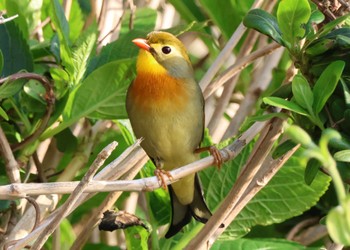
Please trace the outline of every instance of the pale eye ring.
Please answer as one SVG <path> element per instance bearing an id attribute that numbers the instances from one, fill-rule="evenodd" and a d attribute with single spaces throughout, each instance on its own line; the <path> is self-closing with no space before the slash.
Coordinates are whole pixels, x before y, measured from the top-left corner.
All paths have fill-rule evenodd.
<path id="1" fill-rule="evenodd" d="M 165 54 L 167 54 L 171 53 L 171 48 L 169 46 L 166 46 L 162 47 L 162 52 Z"/>

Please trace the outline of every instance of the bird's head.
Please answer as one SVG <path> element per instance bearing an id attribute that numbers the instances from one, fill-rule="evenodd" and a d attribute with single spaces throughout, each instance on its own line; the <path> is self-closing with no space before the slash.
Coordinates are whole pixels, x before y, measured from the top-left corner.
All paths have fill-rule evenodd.
<path id="1" fill-rule="evenodd" d="M 137 66 L 137 70 L 152 73 L 163 73 L 164 71 L 173 77 L 178 78 L 193 78 L 193 70 L 188 56 L 185 48 L 181 41 L 171 34 L 166 32 L 156 31 L 149 33 L 145 39 L 137 38 L 132 41 L 140 48 L 141 48 L 138 60 Z"/>

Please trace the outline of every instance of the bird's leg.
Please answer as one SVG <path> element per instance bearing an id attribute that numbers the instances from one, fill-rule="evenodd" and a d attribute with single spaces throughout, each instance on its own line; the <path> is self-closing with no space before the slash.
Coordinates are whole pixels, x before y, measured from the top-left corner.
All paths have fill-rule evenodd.
<path id="1" fill-rule="evenodd" d="M 223 160 L 220 151 L 214 146 L 209 146 L 207 147 L 203 147 L 195 149 L 194 153 L 200 153 L 205 151 L 209 151 L 210 155 L 212 155 L 214 158 L 214 162 L 216 166 L 220 169 L 224 161 Z"/>
<path id="2" fill-rule="evenodd" d="M 157 158 L 154 160 L 156 167 L 156 168 L 154 172 L 155 176 L 157 177 L 160 184 L 163 189 L 166 190 L 167 184 L 166 186 L 166 181 L 164 177 L 165 175 L 171 180 L 173 179 L 172 175 L 167 171 L 163 169 L 163 163 L 161 159 Z"/>

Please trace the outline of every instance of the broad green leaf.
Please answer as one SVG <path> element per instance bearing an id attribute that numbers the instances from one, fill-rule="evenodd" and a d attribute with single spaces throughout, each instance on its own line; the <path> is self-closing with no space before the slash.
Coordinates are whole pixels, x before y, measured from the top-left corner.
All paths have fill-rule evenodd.
<path id="1" fill-rule="evenodd" d="M 17 25 L 21 32 L 24 38 L 27 40 L 29 39 L 29 34 L 28 25 L 26 21 L 25 9 L 28 4 L 28 0 L 15 1 L 11 0 L 6 0 L 6 7 L 7 15 L 10 16 L 18 15 L 19 16 L 12 21 Z"/>
<path id="2" fill-rule="evenodd" d="M 249 11 L 247 15 L 244 17 L 243 21 L 244 25 L 248 27 L 248 28 L 252 28 L 268 36 L 274 40 L 278 43 L 284 46 L 284 42 L 281 35 L 281 32 L 278 26 L 277 21 L 275 17 L 269 13 L 263 10 L 259 9 L 254 9 L 250 11 Z"/>
<path id="3" fill-rule="evenodd" d="M 129 59 L 111 62 L 97 69 L 93 72 L 76 88 L 72 92 L 69 96 L 63 115 L 63 121 L 59 126 L 51 130 L 47 130 L 42 137 L 43 138 L 49 137 L 61 131 L 74 123 L 83 117 L 92 117 L 101 119 L 119 119 L 126 118 L 125 101 L 125 97 L 127 88 L 134 77 L 134 61 Z"/>
<path id="4" fill-rule="evenodd" d="M 266 187 L 265 187 L 254 197 L 225 231 L 221 237 L 222 240 L 230 240 L 241 237 L 256 225 L 268 225 L 281 222 L 287 219 L 301 214 L 316 204 L 319 199 L 327 189 L 332 178 L 320 172 L 318 174 L 310 186 L 306 185 L 304 181 L 304 174 L 305 164 L 303 165 L 298 157 L 292 157 L 279 171 L 272 179 Z M 204 188 L 205 197 L 210 209 L 215 213 L 215 208 L 220 204 L 234 184 L 252 149 L 252 144 L 249 144 L 236 158 L 229 162 L 225 163 L 219 172 L 216 168 L 209 168 L 200 172 L 201 181 Z"/>
<path id="5" fill-rule="evenodd" d="M 130 14 L 131 16 L 130 10 L 126 12 L 124 18 L 123 16 L 122 24 L 120 32 L 120 36 L 122 37 L 122 35 L 127 34 L 133 30 L 137 30 L 147 32 L 147 33 L 153 30 L 154 30 L 156 24 L 157 16 L 157 11 L 153 9 L 149 8 L 138 8 L 133 14 L 133 29 L 130 29 Z"/>
<path id="6" fill-rule="evenodd" d="M 331 210 L 328 214 L 326 218 L 326 223 L 328 231 L 331 237 L 336 243 L 341 244 L 346 246 L 350 246 L 350 197 L 348 196 L 341 206 L 339 205 Z"/>
<path id="7" fill-rule="evenodd" d="M 9 117 L 8 116 L 2 107 L 0 105 L 0 116 L 7 121 L 9 120 Z"/>
<path id="8" fill-rule="evenodd" d="M 126 239 L 126 245 L 127 249 L 134 250 L 148 250 L 148 243 L 147 245 L 148 238 L 150 234 L 146 229 L 140 226 L 132 226 L 134 227 L 129 227 L 126 229 L 124 231 Z"/>
<path id="9" fill-rule="evenodd" d="M 22 34 L 17 26 L 14 22 L 10 21 L 0 25 L 0 32 L 1 36 L 0 43 L 0 49 L 3 55 L 3 68 L 0 77 L 4 77 L 18 72 L 22 70 L 25 70 L 29 72 L 33 71 L 33 61 L 32 56 L 27 43 L 24 39 Z"/>
<path id="10" fill-rule="evenodd" d="M 92 25 L 86 30 L 84 32 L 77 41 L 75 45 L 75 49 L 73 51 L 74 72 L 73 79 L 73 84 L 74 86 L 80 83 L 80 82 L 83 78 L 84 75 L 87 68 L 87 66 L 96 43 L 97 37 L 97 27 L 95 23 L 94 25 Z"/>
<path id="11" fill-rule="evenodd" d="M 318 114 L 323 108 L 328 99 L 332 94 L 335 89 L 343 71 L 345 64 L 343 61 L 336 61 L 334 62 L 333 62 L 323 71 L 318 80 L 317 80 L 313 89 L 314 98 L 313 109 L 316 114 Z"/>
<path id="12" fill-rule="evenodd" d="M 258 250 L 256 249 L 265 250 L 304 250 L 319 250 L 319 247 L 306 247 L 302 245 L 295 242 L 289 241 L 283 239 L 269 238 L 257 239 L 259 238 L 241 238 L 243 239 L 231 240 L 217 240 L 210 249 L 213 250 L 249 250 L 247 249 L 254 250 Z"/>
<path id="13" fill-rule="evenodd" d="M 310 17 L 311 13 L 311 9 L 308 0 L 282 0 L 278 6 L 277 13 L 277 17 L 278 25 L 282 33 L 283 39 L 287 41 L 290 45 L 293 50 L 298 42 L 305 34 L 305 28 L 302 26 L 307 23 Z"/>
<path id="14" fill-rule="evenodd" d="M 210 18 L 219 28 L 226 39 L 229 39 L 232 34 L 241 22 L 244 16 L 252 5 L 253 1 L 251 0 L 239 1 L 241 0 L 233 0 L 229 1 L 225 0 L 214 1 L 210 0 L 200 0 L 201 5 L 208 14 Z"/>
<path id="15" fill-rule="evenodd" d="M 263 97 L 263 102 L 269 105 L 281 108 L 295 112 L 299 114 L 307 116 L 308 114 L 308 112 L 297 104 L 293 102 L 280 98 L 276 97 L 265 97 L 264 99 Z"/>
<path id="16" fill-rule="evenodd" d="M 313 113 L 312 104 L 313 106 L 314 97 L 311 89 L 309 84 L 305 78 L 301 75 L 299 74 L 294 77 L 294 78 L 292 82 L 292 89 L 293 95 L 296 101 L 301 107 L 305 109 L 311 114 Z"/>
<path id="17" fill-rule="evenodd" d="M 70 48 L 69 31 L 69 26 L 67 21 L 63 10 L 61 5 L 58 0 L 52 0 L 51 3 L 51 19 L 56 29 L 59 41 L 60 57 L 62 61 L 62 64 L 65 68 L 71 77 L 74 73 L 74 68 L 72 58 L 72 53 Z"/>
<path id="18" fill-rule="evenodd" d="M 40 102 L 45 105 L 46 105 L 46 101 L 43 98 L 46 92 L 44 86 L 37 81 L 33 80 L 31 80 L 25 84 L 23 89 L 26 94 L 32 98 Z"/>
<path id="19" fill-rule="evenodd" d="M 335 160 L 343 162 L 350 162 L 350 150 L 341 150 L 343 151 L 339 151 L 334 154 L 334 156 Z"/>
<path id="20" fill-rule="evenodd" d="M 198 21 L 202 22 L 206 20 L 207 18 L 203 13 L 200 8 L 198 8 L 196 1 L 192 0 L 185 1 L 179 0 L 169 0 L 169 1 L 175 8 L 182 18 L 188 22 Z"/>
<path id="21" fill-rule="evenodd" d="M 80 7 L 80 2 L 78 1 L 72 1 L 72 4 L 69 16 L 69 22 L 68 20 L 69 26 L 69 36 L 71 42 L 72 40 L 73 44 L 81 35 L 84 24 L 84 20 L 83 19 L 84 17 Z"/>

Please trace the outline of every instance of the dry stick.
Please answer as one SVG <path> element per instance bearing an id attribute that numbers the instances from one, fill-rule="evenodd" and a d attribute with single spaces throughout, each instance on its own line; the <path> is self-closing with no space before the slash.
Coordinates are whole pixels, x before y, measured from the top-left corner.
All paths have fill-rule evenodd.
<path id="1" fill-rule="evenodd" d="M 201 86 L 202 90 L 206 90 L 208 86 L 214 77 L 221 67 L 227 60 L 231 54 L 234 47 L 236 46 L 240 39 L 243 35 L 246 29 L 246 26 L 245 28 L 242 22 L 235 31 L 227 43 L 214 62 L 198 84 Z M 251 8 L 252 9 L 258 8 L 262 5 L 263 1 L 264 0 L 255 0 Z"/>
<path id="2" fill-rule="evenodd" d="M 283 121 L 279 119 L 274 118 L 266 125 L 260 135 L 259 139 L 255 145 L 254 150 L 237 180 L 236 180 L 235 184 L 228 195 L 220 206 L 198 234 L 190 242 L 185 249 L 199 249 L 204 246 L 217 230 L 223 222 L 230 214 L 242 196 L 261 165 L 267 154 L 271 149 L 273 142 L 280 133 L 281 131 Z M 226 223 L 223 229 L 227 227 Z"/>
<path id="3" fill-rule="evenodd" d="M 102 218 L 103 212 L 113 207 L 113 206 L 118 199 L 122 193 L 121 191 L 116 191 L 118 192 L 111 192 L 100 205 L 98 208 L 94 209 L 93 214 L 91 214 L 89 220 L 86 222 L 84 224 L 83 230 L 80 232 L 70 249 L 73 250 L 78 250 L 82 248 L 85 243 L 86 243 L 90 236 L 92 231 L 100 220 Z M 132 180 L 148 160 L 148 157 L 145 155 L 129 172 L 123 179 L 128 180 Z"/>
<path id="4" fill-rule="evenodd" d="M 145 156 L 145 152 L 143 150 L 140 146 L 140 140 L 139 140 L 122 153 L 124 154 L 118 157 L 119 158 L 109 164 L 95 176 L 95 179 L 99 179 L 106 178 L 110 176 L 113 176 L 113 172 L 119 172 L 119 166 L 114 165 L 117 163 L 118 164 L 122 161 L 125 160 L 122 167 L 128 166 L 129 169 L 133 167 L 138 161 Z M 14 245 L 14 249 L 20 249 L 34 241 L 38 236 L 47 226 L 60 211 L 64 209 L 61 207 L 56 210 L 44 220 L 41 223 L 35 230 L 20 240 Z M 85 194 L 80 196 L 78 200 L 75 204 L 74 207 L 71 211 L 67 211 L 67 213 L 71 213 L 74 209 L 82 203 L 89 198 L 93 196 L 93 194 Z M 118 160 L 120 157 L 123 160 Z M 123 168 L 121 171 L 124 172 Z"/>
<path id="5" fill-rule="evenodd" d="M 70 15 L 72 4 L 72 0 L 63 0 L 62 4 L 63 6 L 65 16 L 68 21 L 70 19 Z"/>
<path id="6" fill-rule="evenodd" d="M 299 147 L 299 145 L 297 145 L 280 158 L 273 161 L 268 157 L 264 162 L 262 166 L 258 171 L 249 185 L 247 189 L 241 197 L 237 204 L 231 212 L 229 216 L 225 219 L 224 224 L 228 226 L 236 217 L 240 212 L 248 203 L 261 189 L 265 187 L 272 178 L 284 164 L 294 153 Z M 220 228 L 215 233 L 213 239 L 217 239 L 224 230 Z"/>
<path id="7" fill-rule="evenodd" d="M 224 86 L 224 89 L 221 96 L 216 105 L 215 109 L 208 125 L 208 128 L 211 134 L 215 134 L 215 130 L 217 129 L 219 123 L 222 118 L 226 108 L 229 103 L 234 89 L 238 80 L 238 74 L 231 78 L 231 82 L 227 82 Z M 241 58 L 247 56 L 251 51 L 254 45 L 259 34 L 259 33 L 253 30 L 249 31 L 249 32 L 240 52 L 237 56 L 237 58 Z"/>
<path id="8" fill-rule="evenodd" d="M 266 57 L 266 62 L 254 75 L 254 80 L 250 86 L 246 95 L 244 99 L 236 113 L 235 117 L 231 121 L 222 139 L 224 140 L 229 138 L 236 134 L 245 119 L 252 111 L 255 107 L 257 99 L 260 97 L 261 92 L 265 90 L 268 86 L 272 78 L 272 71 L 278 64 L 282 55 L 284 50 L 280 48 L 273 53 Z"/>
<path id="9" fill-rule="evenodd" d="M 44 244 L 48 238 L 54 231 L 58 227 L 60 223 L 68 214 L 68 213 L 73 207 L 80 196 L 83 192 L 86 187 L 98 170 L 103 164 L 117 146 L 117 142 L 113 142 L 107 146 L 100 152 L 95 160 L 79 184 L 63 205 L 61 210 L 52 220 L 47 226 L 46 228 L 38 237 L 32 248 L 33 250 L 40 249 Z"/>
<path id="10" fill-rule="evenodd" d="M 248 56 L 236 61 L 234 65 L 231 66 L 222 73 L 204 90 L 203 94 L 205 99 L 206 99 L 213 93 L 229 79 L 230 79 L 240 71 L 254 61 L 260 57 L 264 56 L 270 53 L 274 50 L 280 47 L 280 45 L 276 43 L 271 43 L 265 47 L 258 49 Z"/>
<path id="11" fill-rule="evenodd" d="M 13 184 L 0 186 L 0 199 L 8 199 L 22 197 L 26 195 L 50 194 L 55 193 L 60 194 L 71 193 L 77 185 L 78 182 L 64 182 L 58 183 L 41 183 Z M 96 180 L 106 179 L 111 173 L 107 172 L 107 166 L 105 169 L 101 170 L 94 180 L 87 187 L 84 192 L 97 192 L 120 191 L 149 191 L 160 187 L 158 177 L 151 177 L 130 181 L 98 181 Z M 223 160 L 226 161 L 233 159 L 242 149 L 249 142 L 257 135 L 267 122 L 258 122 L 254 124 L 236 140 L 226 147 L 220 150 Z M 214 158 L 212 155 L 177 169 L 170 171 L 173 178 L 170 180 L 166 178 L 166 184 L 170 184 L 190 174 L 192 174 L 213 165 Z"/>
<path id="12" fill-rule="evenodd" d="M 5 163 L 5 167 L 6 173 L 11 183 L 19 183 L 21 182 L 19 170 L 19 166 L 13 154 L 8 141 L 5 134 L 0 125 L 0 152 L 3 157 Z"/>

